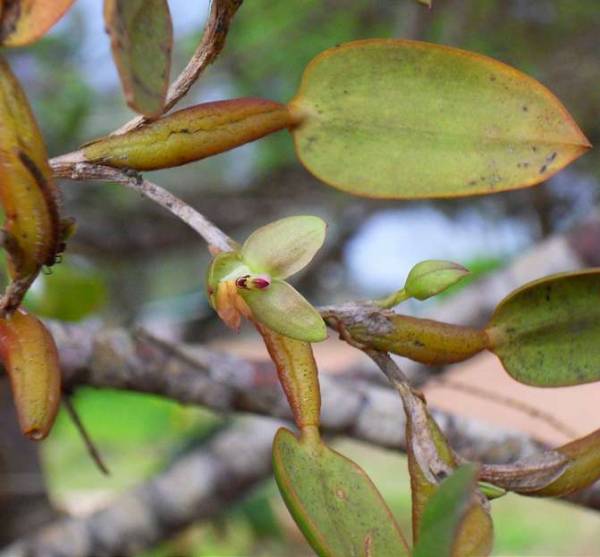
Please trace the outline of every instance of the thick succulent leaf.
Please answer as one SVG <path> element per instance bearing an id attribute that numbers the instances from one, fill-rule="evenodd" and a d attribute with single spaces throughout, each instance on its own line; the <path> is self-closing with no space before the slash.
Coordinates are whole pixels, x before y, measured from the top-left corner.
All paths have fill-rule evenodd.
<path id="1" fill-rule="evenodd" d="M 414 266 L 409 273 L 404 287 L 408 295 L 420 300 L 425 300 L 442 292 L 466 276 L 469 272 L 466 268 L 456 263 L 440 260 L 427 260 L 419 263 Z"/>
<path id="2" fill-rule="evenodd" d="M 482 351 L 487 347 L 488 340 L 484 330 L 398 314 L 388 310 L 378 310 L 377 319 L 373 319 L 373 307 L 368 305 L 353 305 L 349 313 L 337 312 L 346 330 L 355 341 L 382 352 L 390 352 L 428 365 L 442 365 L 463 361 Z"/>
<path id="3" fill-rule="evenodd" d="M 0 8 L 1 15 L 0 24 L 0 43 L 6 46 L 21 46 L 34 42 L 45 34 L 64 14 L 75 0 L 11 0 L 10 2 L 3 2 L 4 6 Z"/>
<path id="4" fill-rule="evenodd" d="M 600 269 L 590 269 L 580 272 L 555 275 L 528 284 L 513 292 L 500 303 L 491 319 L 487 329 L 490 347 L 499 357 L 508 373 L 519 382 L 540 387 L 556 387 L 586 383 L 600 380 Z"/>
<path id="5" fill-rule="evenodd" d="M 321 401 L 317 367 L 314 357 L 311 344 L 283 336 L 266 327 L 257 324 L 258 329 L 262 336 L 270 356 L 276 367 L 279 379 L 293 414 L 296 425 L 301 430 L 307 427 L 318 427 L 320 422 L 320 415 Z"/>
<path id="6" fill-rule="evenodd" d="M 280 429 L 275 437 L 273 451 L 273 460 L 276 481 L 289 510 L 308 541 L 319 556 L 346 557 L 352 555 L 370 557 L 409 556 L 407 545 L 391 513 L 373 483 L 358 465 L 319 442 L 306 438 L 297 439 L 289 430 Z"/>
<path id="7" fill-rule="evenodd" d="M 250 308 L 254 319 L 278 333 L 291 338 L 307 342 L 318 342 L 326 339 L 326 326 L 318 311 L 299 293 L 285 281 L 274 280 L 269 287 L 263 290 L 240 290 L 239 293 Z"/>
<path id="8" fill-rule="evenodd" d="M 576 440 L 556 449 L 556 452 L 567 457 L 569 462 L 560 476 L 547 485 L 537 490 L 531 490 L 527 493 L 541 496 L 562 497 L 592 485 L 600 478 L 600 429 L 599 429 L 584 437 Z"/>
<path id="9" fill-rule="evenodd" d="M 34 440 L 39 440 L 47 436 L 56 416 L 60 403 L 60 387 L 61 377 L 57 350 L 51 335 L 38 319 L 22 310 L 18 310 L 7 318 L 0 318 L 0 357 L 10 380 L 21 429 L 26 436 Z"/>
<path id="10" fill-rule="evenodd" d="M 105 0 L 104 9 L 105 25 L 110 36 L 113 57 L 118 70 L 128 105 L 134 110 L 148 117 L 156 117 L 162 113 L 168 88 L 172 45 L 172 23 L 167 0 Z"/>
<path id="11" fill-rule="evenodd" d="M 441 483 L 435 493 L 429 500 L 424 510 L 420 528 L 419 541 L 413 552 L 413 557 L 451 557 L 464 554 L 455 551 L 461 527 L 467 515 L 467 511 L 473 503 L 474 493 L 477 483 L 477 467 L 471 463 L 460 467 Z"/>
<path id="12" fill-rule="evenodd" d="M 376 40 L 353 42 L 325 51 L 314 59 L 305 71 L 299 91 L 289 106 L 298 123 L 293 132 L 298 156 L 307 169 L 324 182 L 353 194 L 381 198 L 436 198 L 483 194 L 530 186 L 545 180 L 586 151 L 590 144 L 557 98 L 537 81 L 504 64 L 484 56 L 444 46 L 403 40 Z"/>
<path id="13" fill-rule="evenodd" d="M 61 246 L 61 226 L 57 205 L 58 191 L 52 180 L 44 143 L 26 98 L 19 84 L 6 63 L 0 59 L 0 198 L 5 215 L 6 247 L 9 253 L 9 268 L 12 280 L 26 283 L 34 278 L 42 265 L 52 265 Z"/>
<path id="14" fill-rule="evenodd" d="M 321 219 L 314 216 L 293 216 L 276 221 L 260 228 L 250 235 L 243 245 L 241 253 L 243 260 L 256 272 L 267 273 L 273 277 L 284 279 L 305 267 L 313 258 L 322 245 L 325 239 L 327 224 Z"/>
<path id="15" fill-rule="evenodd" d="M 83 160 L 104 164 L 115 167 L 142 170 L 150 170 L 178 166 L 226 151 L 290 126 L 292 122 L 291 116 L 286 106 L 272 101 L 253 98 L 242 98 L 233 100 L 205 103 L 177 111 L 136 130 L 120 135 L 101 138 L 85 145 L 81 153 Z"/>

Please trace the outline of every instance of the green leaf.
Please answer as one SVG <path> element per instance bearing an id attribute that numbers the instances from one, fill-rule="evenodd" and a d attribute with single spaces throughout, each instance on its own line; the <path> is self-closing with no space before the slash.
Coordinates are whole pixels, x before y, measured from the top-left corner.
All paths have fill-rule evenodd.
<path id="1" fill-rule="evenodd" d="M 408 295 L 419 300 L 425 300 L 442 292 L 469 274 L 469 271 L 459 264 L 448 261 L 436 260 L 427 260 L 419 263 L 414 266 L 409 273 L 404 287 Z"/>
<path id="2" fill-rule="evenodd" d="M 241 255 L 245 262 L 255 271 L 268 273 L 274 278 L 286 278 L 304 268 L 313 258 L 324 242 L 327 225 L 322 219 L 314 216 L 294 216 L 279 220 L 261 227 L 248 237 L 242 248 Z"/>
<path id="3" fill-rule="evenodd" d="M 556 387 L 586 383 L 600 380 L 600 269 L 590 269 L 582 272 L 559 274 L 529 283 L 512 293 L 499 304 L 487 328 L 491 350 L 496 353 L 509 374 L 519 382 L 540 387 Z"/>
<path id="4" fill-rule="evenodd" d="M 64 14 L 75 0 L 53 0 L 49 1 L 39 0 L 12 0 L 8 2 L 0 2 L 0 43 L 6 46 L 21 46 L 32 43 L 42 37 Z"/>
<path id="5" fill-rule="evenodd" d="M 352 555 L 368 557 L 409 556 L 407 545 L 388 507 L 372 482 L 361 468 L 353 462 L 319 442 L 306 437 L 299 440 L 288 430 L 280 429 L 275 437 L 273 451 L 273 461 L 276 481 L 288 508 L 306 538 L 318 555 L 332 557 L 347 557 Z"/>
<path id="6" fill-rule="evenodd" d="M 490 193 L 530 186 L 547 179 L 589 148 L 590 144 L 557 98 L 537 81 L 502 63 L 481 55 L 444 46 L 404 40 L 373 39 L 349 43 L 323 52 L 310 63 L 305 71 L 299 91 L 289 106 L 298 123 L 292 131 L 300 161 L 319 179 L 335 187 L 357 195 L 380 198 L 438 198 Z"/>
<path id="7" fill-rule="evenodd" d="M 443 481 L 435 493 L 429 500 L 423 514 L 420 528 L 419 541 L 413 552 L 413 557 L 451 557 L 455 554 L 454 549 L 459 536 L 460 529 L 471 505 L 476 484 L 478 470 L 476 465 L 468 464 L 460 467 L 450 476 Z"/>
<path id="8" fill-rule="evenodd" d="M 308 342 L 318 342 L 326 339 L 326 326 L 318 311 L 299 293 L 290 285 L 284 281 L 274 280 L 265 290 L 238 290 L 240 294 L 250 308 L 255 319 L 280 334 L 297 340 Z"/>
<path id="9" fill-rule="evenodd" d="M 118 70 L 128 105 L 134 110 L 148 117 L 156 117 L 162 113 L 168 88 L 172 45 L 172 23 L 167 0 L 105 0 L 104 9 L 104 17 L 107 30 L 110 35 L 113 57 Z"/>

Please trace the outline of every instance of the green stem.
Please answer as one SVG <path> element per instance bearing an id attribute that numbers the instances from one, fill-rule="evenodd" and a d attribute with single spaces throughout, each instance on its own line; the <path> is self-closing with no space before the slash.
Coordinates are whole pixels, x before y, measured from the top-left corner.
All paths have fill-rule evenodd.
<path id="1" fill-rule="evenodd" d="M 390 309 L 409 299 L 411 297 L 404 288 L 402 288 L 386 297 L 374 301 L 375 304 L 380 307 L 386 309 Z"/>

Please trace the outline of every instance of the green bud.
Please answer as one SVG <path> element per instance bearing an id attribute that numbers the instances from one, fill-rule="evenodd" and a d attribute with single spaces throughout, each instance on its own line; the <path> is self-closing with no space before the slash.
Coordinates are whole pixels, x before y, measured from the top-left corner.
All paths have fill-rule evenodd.
<path id="1" fill-rule="evenodd" d="M 415 265 L 411 270 L 407 278 L 404 288 L 409 296 L 421 300 L 425 300 L 442 292 L 457 282 L 469 273 L 467 269 L 460 265 L 449 261 L 437 260 L 426 260 Z"/>

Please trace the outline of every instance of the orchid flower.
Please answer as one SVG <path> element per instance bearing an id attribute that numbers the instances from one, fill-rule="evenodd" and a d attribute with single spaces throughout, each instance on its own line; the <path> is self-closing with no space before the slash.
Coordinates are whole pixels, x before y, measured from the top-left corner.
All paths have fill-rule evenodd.
<path id="1" fill-rule="evenodd" d="M 259 323 L 284 336 L 307 342 L 323 341 L 326 337 L 326 326 L 318 311 L 285 280 L 305 267 L 313 258 L 325 240 L 326 224 L 322 219 L 312 216 L 293 216 L 276 221 L 260 228 L 250 235 L 239 250 L 217 254 L 209 268 L 207 280 L 210 303 L 224 322 L 233 329 L 238 330 L 243 317 Z"/>

